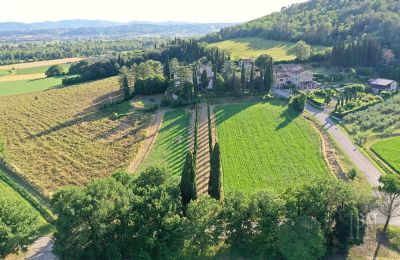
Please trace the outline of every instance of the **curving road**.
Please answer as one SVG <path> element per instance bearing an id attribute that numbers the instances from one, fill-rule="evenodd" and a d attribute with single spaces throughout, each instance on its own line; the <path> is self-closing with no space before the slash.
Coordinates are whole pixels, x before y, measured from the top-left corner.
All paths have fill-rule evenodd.
<path id="1" fill-rule="evenodd" d="M 316 108 L 308 104 L 307 103 L 306 109 L 323 127 L 329 133 L 342 149 L 349 157 L 357 167 L 366 177 L 368 181 L 372 188 L 376 188 L 380 185 L 378 180 L 381 175 L 381 173 L 371 161 L 356 147 L 351 139 L 341 128 L 337 127 L 336 123 L 331 119 L 329 114 L 325 111 Z M 386 219 L 379 210 L 375 210 L 370 213 L 370 220 L 377 224 L 384 224 Z M 291 93 L 277 89 L 273 89 L 273 93 L 280 96 L 288 98 L 290 97 Z M 400 217 L 390 219 L 390 225 L 400 226 Z"/>

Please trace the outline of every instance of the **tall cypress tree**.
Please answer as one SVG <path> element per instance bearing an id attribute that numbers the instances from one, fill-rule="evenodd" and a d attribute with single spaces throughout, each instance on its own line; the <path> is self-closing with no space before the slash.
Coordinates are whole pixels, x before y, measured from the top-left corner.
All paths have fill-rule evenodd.
<path id="1" fill-rule="evenodd" d="M 180 187 L 182 203 L 185 209 L 190 202 L 190 201 L 198 199 L 197 198 L 197 190 L 196 177 L 195 166 L 194 162 L 193 157 L 190 151 L 188 151 L 183 169 L 181 179 Z"/>
<path id="2" fill-rule="evenodd" d="M 250 92 L 253 93 L 255 88 L 254 83 L 255 85 L 254 78 L 254 64 L 252 64 L 250 76 Z"/>
<path id="3" fill-rule="evenodd" d="M 245 66 L 243 62 L 241 69 L 241 80 L 242 92 L 244 92 L 246 87 L 246 79 L 245 70 Z"/>
<path id="4" fill-rule="evenodd" d="M 220 153 L 220 149 L 218 143 L 216 143 L 212 152 L 211 158 L 210 161 L 210 174 L 208 190 L 208 194 L 213 198 L 219 200 L 221 197 L 221 170 Z"/>
<path id="5" fill-rule="evenodd" d="M 268 63 L 265 69 L 264 80 L 264 86 L 267 92 L 268 93 L 269 93 L 272 87 L 273 75 L 273 71 L 272 58 Z"/>
<path id="6" fill-rule="evenodd" d="M 195 67 L 193 70 L 193 80 L 192 78 L 193 82 L 195 95 L 196 97 L 198 92 L 198 88 L 197 73 Z"/>
<path id="7" fill-rule="evenodd" d="M 171 79 L 171 73 L 170 62 L 168 54 L 167 56 L 164 68 L 164 77 L 168 79 Z"/>

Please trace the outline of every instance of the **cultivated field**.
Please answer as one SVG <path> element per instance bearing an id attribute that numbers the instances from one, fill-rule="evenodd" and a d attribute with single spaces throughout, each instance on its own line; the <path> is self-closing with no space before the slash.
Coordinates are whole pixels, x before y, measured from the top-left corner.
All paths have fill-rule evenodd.
<path id="1" fill-rule="evenodd" d="M 45 90 L 62 84 L 62 77 L 45 78 L 22 80 L 6 82 L 1 82 L 1 76 L 0 78 L 0 96 L 18 94 Z M 9 76 L 4 76 L 7 77 Z"/>
<path id="2" fill-rule="evenodd" d="M 247 58 L 256 58 L 263 54 L 267 54 L 273 57 L 274 61 L 293 60 L 297 57 L 292 55 L 288 54 L 289 49 L 295 44 L 292 43 L 284 42 L 268 40 L 260 38 L 238 38 L 236 39 L 228 40 L 216 43 L 210 44 L 210 47 L 218 47 L 223 50 L 227 50 L 231 52 L 232 59 Z"/>
<path id="3" fill-rule="evenodd" d="M 6 71 L 15 69 L 15 70 L 19 69 L 23 69 L 37 67 L 41 67 L 46 66 L 48 67 L 52 65 L 71 63 L 79 61 L 83 59 L 84 58 L 66 58 L 62 59 L 50 60 L 42 61 L 32 62 L 16 64 L 6 65 L 0 66 L 0 71 Z"/>
<path id="4" fill-rule="evenodd" d="M 135 155 L 149 123 L 149 115 L 141 112 L 134 111 L 129 103 L 124 103 L 120 105 L 106 106 L 112 102 L 120 99 L 120 91 L 117 77 L 70 87 L 18 95 L 0 97 L 0 122 L 0 139 L 4 140 L 6 161 L 16 167 L 22 176 L 32 183 L 40 191 L 46 195 L 50 194 L 60 187 L 69 184 L 81 185 L 92 179 L 106 176 L 119 169 L 124 169 Z"/>
<path id="5" fill-rule="evenodd" d="M 268 103 L 250 103 L 221 105 L 216 107 L 218 139 L 221 149 L 224 193 L 239 191 L 247 193 L 253 193 L 263 189 L 279 192 L 291 187 L 295 187 L 318 177 L 327 178 L 333 177 L 326 166 L 322 153 L 319 136 L 309 123 L 303 119 L 286 110 L 286 106 L 282 105 L 279 101 L 272 101 Z"/>
<path id="6" fill-rule="evenodd" d="M 396 138 L 391 138 L 382 140 L 375 143 L 371 146 L 371 150 L 380 158 L 384 161 L 392 168 L 399 173 L 400 173 L 400 137 L 394 137 Z"/>
<path id="7" fill-rule="evenodd" d="M 189 113 L 182 109 L 179 109 L 165 113 L 162 124 L 155 143 L 146 161 L 140 166 L 140 170 L 143 170 L 151 166 L 159 166 L 167 168 L 172 174 L 177 175 L 181 174 L 182 169 L 189 143 Z"/>

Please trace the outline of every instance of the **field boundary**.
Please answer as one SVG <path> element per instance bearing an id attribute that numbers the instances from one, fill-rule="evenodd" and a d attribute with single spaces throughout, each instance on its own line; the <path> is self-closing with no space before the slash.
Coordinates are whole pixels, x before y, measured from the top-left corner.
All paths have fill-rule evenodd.
<path id="1" fill-rule="evenodd" d="M 150 125 L 147 130 L 146 139 L 142 144 L 137 153 L 134 159 L 133 159 L 128 167 L 127 171 L 132 173 L 136 173 L 140 166 L 146 159 L 150 153 L 153 147 L 158 135 L 159 131 L 161 128 L 163 120 L 163 118 L 165 114 L 168 110 L 161 110 L 156 113 Z"/>
<path id="2" fill-rule="evenodd" d="M 39 193 L 18 175 L 7 167 L 7 165 L 0 159 L 0 175 L 0 179 L 9 186 L 24 199 L 34 208 L 40 213 L 45 220 L 51 224 L 55 219 L 51 212 L 49 208 L 49 204 L 48 200 Z M 44 204 L 45 206 L 41 205 Z"/>

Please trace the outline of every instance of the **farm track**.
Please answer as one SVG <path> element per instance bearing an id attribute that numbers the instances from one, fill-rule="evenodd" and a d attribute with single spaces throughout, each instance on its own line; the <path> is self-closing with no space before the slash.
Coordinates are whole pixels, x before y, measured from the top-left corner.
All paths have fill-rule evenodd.
<path id="1" fill-rule="evenodd" d="M 203 103 L 199 105 L 198 132 L 198 149 L 196 159 L 197 183 L 197 188 L 199 193 L 207 194 L 208 190 L 208 185 L 210 170 L 210 161 L 209 146 L 208 125 L 207 104 Z"/>
<path id="2" fill-rule="evenodd" d="M 160 129 L 165 112 L 168 112 L 165 110 L 161 110 L 156 113 L 156 114 L 151 124 L 148 128 L 146 138 L 143 143 L 134 159 L 128 167 L 127 171 L 133 173 L 135 173 L 139 168 L 141 164 L 145 161 L 149 154 L 157 138 L 158 133 Z"/>

